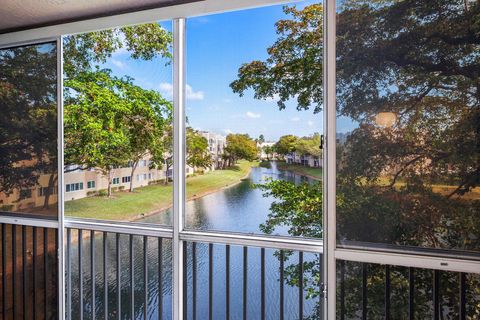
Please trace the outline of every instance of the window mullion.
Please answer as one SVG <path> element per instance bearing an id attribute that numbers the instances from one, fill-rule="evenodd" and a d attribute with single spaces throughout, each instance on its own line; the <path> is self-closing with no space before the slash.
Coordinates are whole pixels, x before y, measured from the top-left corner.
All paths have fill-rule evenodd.
<path id="1" fill-rule="evenodd" d="M 178 18 L 173 20 L 173 91 L 174 113 L 174 121 L 173 130 L 174 134 L 173 171 L 173 210 L 174 214 L 173 221 L 173 243 L 172 247 L 173 265 L 173 319 L 183 319 L 183 267 L 184 242 L 179 238 L 184 226 L 185 198 L 185 160 L 186 156 L 185 137 L 185 53 L 185 18 Z"/>
<path id="2" fill-rule="evenodd" d="M 324 126 L 326 134 L 326 153 L 323 158 L 324 160 L 324 205 L 323 209 L 324 215 L 324 220 L 323 224 L 324 228 L 324 278 L 326 282 L 326 291 L 325 300 L 326 306 L 324 313 L 324 319 L 335 319 L 336 315 L 336 262 L 335 258 L 336 238 L 336 46 L 336 0 L 325 0 L 324 6 L 323 49 L 323 62 L 324 66 L 323 71 L 324 113 Z"/>

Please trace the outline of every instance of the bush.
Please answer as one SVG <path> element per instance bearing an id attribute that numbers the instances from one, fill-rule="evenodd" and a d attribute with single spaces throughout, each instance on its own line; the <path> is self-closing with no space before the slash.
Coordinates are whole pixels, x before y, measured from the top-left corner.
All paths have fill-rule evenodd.
<path id="1" fill-rule="evenodd" d="M 106 189 L 102 189 L 98 191 L 97 195 L 100 196 L 104 197 L 108 195 L 108 193 Z"/>
<path id="2" fill-rule="evenodd" d="M 125 186 L 122 186 L 118 187 L 119 192 L 120 191 L 123 191 L 125 188 Z"/>

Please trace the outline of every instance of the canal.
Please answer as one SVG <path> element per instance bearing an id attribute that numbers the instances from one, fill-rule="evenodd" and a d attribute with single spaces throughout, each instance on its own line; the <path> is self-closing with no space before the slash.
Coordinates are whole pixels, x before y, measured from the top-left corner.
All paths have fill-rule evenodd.
<path id="1" fill-rule="evenodd" d="M 261 234 L 260 224 L 266 221 L 273 198 L 263 196 L 262 191 L 253 186 L 269 179 L 280 179 L 297 183 L 313 183 L 311 179 L 291 172 L 278 170 L 275 162 L 271 162 L 270 168 L 254 167 L 247 178 L 235 185 L 197 199 L 188 202 L 186 206 L 186 227 L 190 229 L 226 231 Z M 243 248 L 232 246 L 230 254 L 230 319 L 242 319 L 243 311 Z M 279 319 L 280 301 L 279 297 L 280 291 L 279 275 L 280 263 L 275 250 L 267 249 L 265 261 L 266 276 L 265 281 L 267 319 Z M 259 319 L 261 306 L 260 289 L 260 248 L 248 248 L 247 295 L 247 319 Z M 213 319 L 225 319 L 225 279 L 226 273 L 224 245 L 213 245 Z M 208 274 L 209 268 L 208 257 L 209 245 L 198 243 L 196 247 L 196 270 L 197 284 L 196 319 L 208 319 Z M 158 319 L 159 280 L 158 275 L 158 240 L 151 238 L 148 243 L 147 249 L 148 293 L 148 319 Z M 106 239 L 107 251 L 107 268 L 108 308 L 109 318 L 116 318 L 117 314 L 116 241 L 115 235 L 109 234 Z M 134 279 L 135 319 L 143 319 L 144 280 L 143 269 L 144 258 L 142 237 L 134 237 Z M 130 257 L 128 235 L 121 235 L 120 240 L 121 282 L 121 319 L 129 319 L 129 309 L 131 298 L 129 261 Z M 161 291 L 163 319 L 171 319 L 171 241 L 164 238 L 161 251 L 163 266 Z M 95 261 L 95 312 L 98 318 L 104 314 L 103 298 L 104 294 L 103 253 L 103 236 L 99 232 L 95 237 L 94 257 Z M 83 299 L 85 315 L 91 314 L 92 304 L 90 261 L 90 242 L 88 238 L 82 243 L 83 291 Z M 74 242 L 72 249 L 72 299 L 73 319 L 77 319 L 80 300 L 78 242 Z M 299 295 L 298 287 L 290 285 L 287 281 L 284 286 L 284 319 L 298 319 Z M 187 318 L 192 319 L 192 244 L 188 244 L 187 277 Z M 168 223 L 171 219 L 172 210 L 165 210 L 138 222 Z M 306 290 L 304 296 L 304 315 L 310 315 L 320 298 L 308 299 Z M 298 254 L 292 252 L 285 264 L 286 269 L 298 262 Z M 303 256 L 305 261 L 317 261 L 319 256 L 307 253 Z M 273 234 L 288 235 L 287 228 L 277 228 Z"/>

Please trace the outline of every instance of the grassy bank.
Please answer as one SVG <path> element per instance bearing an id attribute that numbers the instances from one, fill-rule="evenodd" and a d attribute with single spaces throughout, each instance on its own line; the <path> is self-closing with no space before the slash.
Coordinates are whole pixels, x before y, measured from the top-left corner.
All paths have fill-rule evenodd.
<path id="1" fill-rule="evenodd" d="M 136 189 L 134 193 L 126 192 L 120 192 L 114 193 L 112 198 L 100 197 L 91 197 L 65 202 L 65 214 L 68 216 L 112 220 L 131 220 L 141 215 L 147 215 L 153 212 L 168 208 L 172 205 L 172 200 L 173 188 L 171 184 L 167 185 L 159 184 L 161 185 L 152 185 Z M 240 161 L 237 166 L 224 170 L 219 170 L 192 177 L 187 178 L 187 199 L 191 199 L 202 196 L 226 187 L 236 184 L 250 172 L 252 166 L 256 166 L 257 162 Z"/>
<path id="2" fill-rule="evenodd" d="M 323 173 L 322 168 L 314 168 L 297 164 L 288 164 L 285 162 L 277 162 L 277 168 L 280 170 L 286 170 L 315 179 L 319 180 L 322 179 L 322 175 Z"/>

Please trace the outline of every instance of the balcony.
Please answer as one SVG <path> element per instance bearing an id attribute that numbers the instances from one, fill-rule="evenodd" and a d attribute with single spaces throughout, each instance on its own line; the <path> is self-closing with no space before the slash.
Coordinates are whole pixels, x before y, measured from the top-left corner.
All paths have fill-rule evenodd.
<path id="1" fill-rule="evenodd" d="M 479 101 L 480 3 L 473 1 L 370 1 L 300 0 L 184 1 L 144 0 L 129 4 L 118 0 L 26 4 L 4 0 L 0 14 L 0 319 L 110 319 L 127 320 L 148 319 L 339 320 L 376 319 L 480 319 L 480 260 Z"/>

